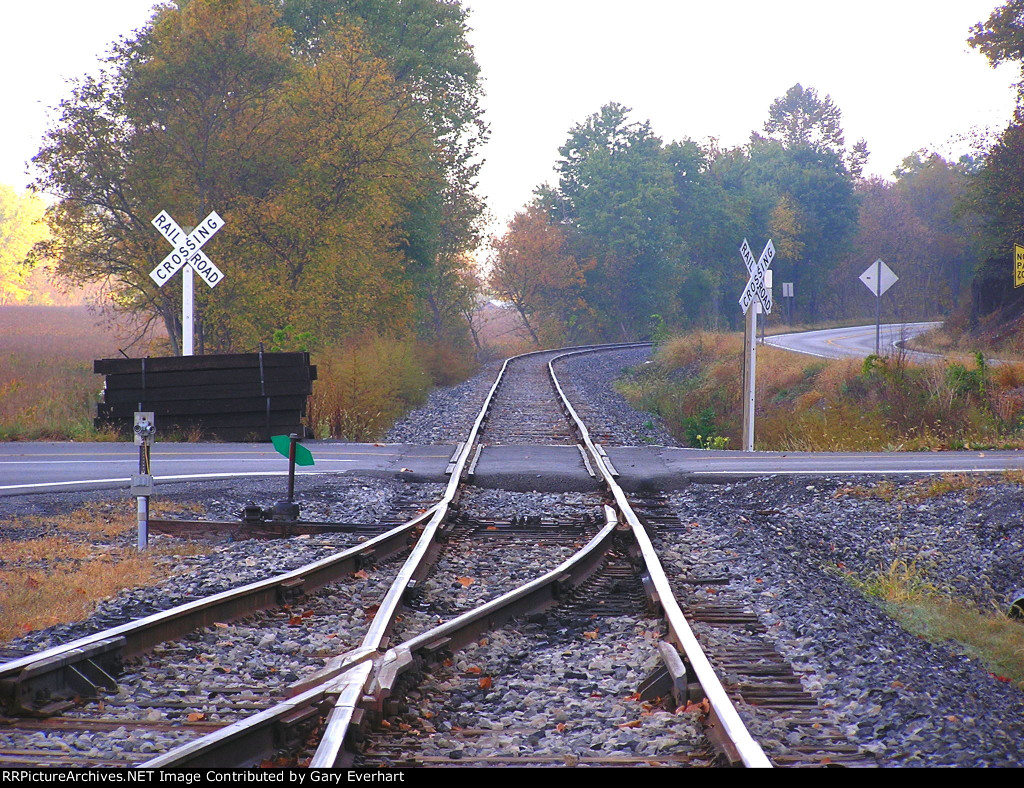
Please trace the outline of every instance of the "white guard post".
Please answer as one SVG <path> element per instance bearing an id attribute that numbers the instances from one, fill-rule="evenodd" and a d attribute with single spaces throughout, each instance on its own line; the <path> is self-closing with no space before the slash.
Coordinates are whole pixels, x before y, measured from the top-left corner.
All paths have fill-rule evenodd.
<path id="1" fill-rule="evenodd" d="M 774 247 L 770 239 L 766 245 L 759 259 L 755 261 L 746 238 L 739 249 L 750 277 L 739 301 L 746 317 L 744 364 L 744 404 L 742 446 L 743 451 L 754 451 L 754 427 L 756 380 L 757 309 L 754 304 L 759 304 L 766 314 L 771 313 L 772 303 L 772 295 L 765 285 L 765 275 L 775 255 Z"/>

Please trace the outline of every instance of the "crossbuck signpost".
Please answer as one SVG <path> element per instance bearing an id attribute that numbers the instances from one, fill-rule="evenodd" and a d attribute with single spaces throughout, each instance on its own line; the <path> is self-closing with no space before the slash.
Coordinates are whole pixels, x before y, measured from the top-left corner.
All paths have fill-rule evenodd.
<path id="1" fill-rule="evenodd" d="M 193 356 L 194 319 L 193 304 L 194 300 L 193 270 L 198 274 L 212 290 L 223 278 L 223 274 L 202 250 L 202 246 L 224 225 L 224 221 L 214 210 L 193 230 L 187 234 L 170 216 L 166 211 L 162 211 L 151 221 L 161 235 L 175 247 L 149 275 L 158 286 L 162 286 L 181 268 L 183 277 L 182 316 L 182 355 Z"/>
<path id="2" fill-rule="evenodd" d="M 773 302 L 771 289 L 765 286 L 765 275 L 774 259 L 775 251 L 770 239 L 756 262 L 745 238 L 739 250 L 749 275 L 749 279 L 739 301 L 746 318 L 744 365 L 744 403 L 742 447 L 743 451 L 753 451 L 754 445 L 755 384 L 756 356 L 756 326 L 757 304 L 766 314 L 771 312 Z"/>

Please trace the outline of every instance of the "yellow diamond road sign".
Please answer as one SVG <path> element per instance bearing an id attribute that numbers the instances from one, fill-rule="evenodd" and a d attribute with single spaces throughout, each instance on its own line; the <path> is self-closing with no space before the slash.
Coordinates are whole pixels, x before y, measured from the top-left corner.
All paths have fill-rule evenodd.
<path id="1" fill-rule="evenodd" d="M 1017 287 L 1024 285 L 1024 246 L 1015 244 L 1014 249 L 1014 286 Z"/>

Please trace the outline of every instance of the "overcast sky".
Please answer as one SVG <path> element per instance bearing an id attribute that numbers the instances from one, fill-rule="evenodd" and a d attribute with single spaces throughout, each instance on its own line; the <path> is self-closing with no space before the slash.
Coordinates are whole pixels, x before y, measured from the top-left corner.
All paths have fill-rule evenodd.
<path id="1" fill-rule="evenodd" d="M 487 120 L 492 130 L 480 186 L 496 221 L 502 223 L 529 199 L 535 186 L 552 178 L 552 167 L 571 127 L 611 100 L 632 107 L 636 120 L 649 120 L 663 140 L 716 137 L 725 145 L 742 145 L 765 121 L 770 103 L 797 82 L 831 96 L 841 109 L 848 145 L 864 136 L 872 153 L 867 170 L 887 177 L 906 155 L 922 147 L 957 156 L 971 148 L 966 140 L 976 129 L 1002 129 L 1012 114 L 1017 69 L 1010 64 L 995 70 L 965 43 L 970 25 L 986 19 L 998 3 L 994 0 L 864 0 L 854 4 L 804 0 L 718 0 L 470 0 L 471 39 L 485 80 Z M 25 164 L 38 149 L 48 113 L 69 92 L 64 80 L 93 70 L 110 43 L 147 21 L 152 0 L 36 0 L 29 2 L 4 0 L 0 12 L 0 63 L 4 77 L 0 148 L 0 181 L 20 187 L 29 183 Z"/>

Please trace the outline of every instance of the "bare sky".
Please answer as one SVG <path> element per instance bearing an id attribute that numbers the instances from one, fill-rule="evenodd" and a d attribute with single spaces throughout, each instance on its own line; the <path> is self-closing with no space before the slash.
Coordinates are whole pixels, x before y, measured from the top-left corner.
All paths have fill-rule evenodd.
<path id="1" fill-rule="evenodd" d="M 848 144 L 865 137 L 872 153 L 867 171 L 887 177 L 906 155 L 923 146 L 953 156 L 971 149 L 965 139 L 977 129 L 1002 129 L 1012 116 L 1016 70 L 1012 65 L 992 70 L 983 56 L 966 46 L 969 26 L 988 17 L 998 0 L 863 0 L 854 4 L 804 0 L 718 0 L 469 0 L 472 43 L 485 80 L 487 119 L 492 129 L 480 185 L 496 221 L 503 223 L 530 198 L 533 187 L 552 178 L 552 167 L 570 128 L 611 100 L 633 107 L 635 120 L 649 120 L 663 140 L 716 137 L 724 145 L 742 145 L 765 121 L 770 103 L 797 82 L 831 96 L 842 111 Z M 110 43 L 148 20 L 152 0 L 35 0 L 31 2 L 4 1 L 0 10 L 0 65 L 5 76 L 0 131 L 0 182 L 24 187 L 26 162 L 38 149 L 48 110 L 69 93 L 63 79 L 94 70 Z"/>

